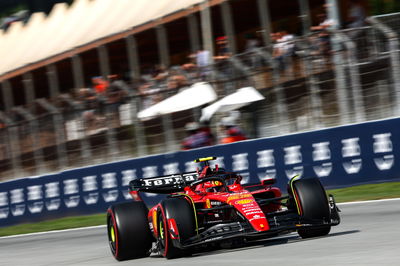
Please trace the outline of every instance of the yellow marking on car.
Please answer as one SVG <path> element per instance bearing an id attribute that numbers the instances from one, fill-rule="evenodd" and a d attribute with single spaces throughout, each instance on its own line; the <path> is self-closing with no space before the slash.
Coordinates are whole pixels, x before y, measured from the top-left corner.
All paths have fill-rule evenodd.
<path id="1" fill-rule="evenodd" d="M 215 160 L 217 158 L 215 157 L 206 157 L 202 158 L 199 158 L 193 161 L 197 163 L 199 162 L 203 162 L 211 160 Z"/>
<path id="2" fill-rule="evenodd" d="M 293 194 L 293 198 L 294 198 L 298 214 L 301 215 L 300 206 L 299 202 L 298 201 L 295 193 L 297 192 L 294 189 L 293 185 L 294 181 L 298 180 L 301 177 L 298 175 L 294 176 L 290 181 L 290 186 L 292 190 Z"/>
<path id="3" fill-rule="evenodd" d="M 153 210 L 152 217 L 153 228 L 157 228 L 157 213 L 158 212 L 154 211 Z"/>
<path id="4" fill-rule="evenodd" d="M 253 196 L 249 193 L 239 193 L 241 194 L 232 195 L 228 197 L 227 202 L 228 204 L 231 201 L 239 199 L 249 198 Z"/>
<path id="5" fill-rule="evenodd" d="M 206 202 L 206 208 L 211 208 L 212 207 L 211 204 L 210 200 L 208 199 L 207 198 L 205 204 Z"/>
<path id="6" fill-rule="evenodd" d="M 197 235 L 199 235 L 198 219 L 197 218 L 196 208 L 193 200 L 191 196 L 188 195 L 183 193 L 180 193 L 178 194 L 186 197 L 189 198 L 189 199 L 192 204 L 194 212 L 195 221 L 196 231 Z"/>
<path id="7" fill-rule="evenodd" d="M 251 199 L 241 199 L 243 200 L 239 200 L 234 203 L 239 204 L 243 205 L 246 204 L 253 202 L 253 200 Z"/>

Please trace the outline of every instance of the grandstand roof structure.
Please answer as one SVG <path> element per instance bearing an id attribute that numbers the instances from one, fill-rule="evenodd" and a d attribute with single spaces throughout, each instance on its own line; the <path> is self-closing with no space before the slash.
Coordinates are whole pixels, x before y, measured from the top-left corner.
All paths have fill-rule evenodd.
<path id="1" fill-rule="evenodd" d="M 45 65 L 65 58 L 107 42 L 133 34 L 191 13 L 196 11 L 203 0 L 158 0 L 156 5 L 153 1 L 143 0 L 120 0 L 116 1 L 102 0 L 75 0 L 72 6 L 62 3 L 56 5 L 48 16 L 43 13 L 34 13 L 26 25 L 21 22 L 13 23 L 7 32 L 0 32 L 0 56 L 2 62 L 0 66 L 0 80 L 4 80 L 14 75 L 29 71 L 29 67 L 41 62 Z M 224 0 L 215 0 L 208 4 L 212 5 L 220 3 Z"/>

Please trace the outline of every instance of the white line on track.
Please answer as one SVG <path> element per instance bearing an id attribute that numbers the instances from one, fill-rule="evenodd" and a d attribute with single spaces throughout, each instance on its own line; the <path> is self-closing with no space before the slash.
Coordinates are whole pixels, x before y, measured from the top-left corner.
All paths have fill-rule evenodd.
<path id="1" fill-rule="evenodd" d="M 0 237 L 0 240 L 3 239 L 15 238 L 22 237 L 32 236 L 50 234 L 55 233 L 66 232 L 84 230 L 96 229 L 100 228 L 104 228 L 107 226 L 105 225 L 100 225 L 98 226 L 82 227 L 78 228 L 59 230 L 47 231 L 43 232 L 31 233 L 27 234 L 23 234 L 8 236 Z M 363 204 L 374 203 L 392 201 L 400 201 L 400 198 L 392 198 L 390 199 L 373 200 L 363 201 L 348 202 L 342 203 L 337 203 L 338 206 L 344 205 Z"/>
<path id="2" fill-rule="evenodd" d="M 55 230 L 49 231 L 32 233 L 15 235 L 0 237 L 0 241 L 2 239 L 13 238 L 30 236 L 43 235 L 51 233 L 55 233 L 66 232 L 83 230 L 87 230 L 100 228 L 104 228 L 107 226 L 105 225 L 99 225 L 97 226 L 93 226 L 76 228 L 59 230 Z"/>
<path id="3" fill-rule="evenodd" d="M 363 201 L 346 202 L 342 203 L 337 203 L 337 205 L 349 205 L 356 204 L 373 203 L 379 202 L 394 201 L 399 201 L 400 199 L 400 198 L 392 198 L 390 199 L 373 200 Z"/>

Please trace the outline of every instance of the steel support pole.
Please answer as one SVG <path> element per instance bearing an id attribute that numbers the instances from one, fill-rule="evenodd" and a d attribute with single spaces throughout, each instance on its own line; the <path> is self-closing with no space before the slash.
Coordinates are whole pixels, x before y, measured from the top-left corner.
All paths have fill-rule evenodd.
<path id="1" fill-rule="evenodd" d="M 279 134 L 284 134 L 289 132 L 289 121 L 288 110 L 285 98 L 284 88 L 282 86 L 280 82 L 280 72 L 277 65 L 273 60 L 272 55 L 268 52 L 259 48 L 254 51 L 262 57 L 269 63 L 272 68 L 272 73 L 273 89 L 276 99 L 275 108 L 277 116 L 279 128 Z"/>
<path id="2" fill-rule="evenodd" d="M 206 1 L 200 5 L 201 11 L 200 10 L 201 20 L 201 27 L 203 43 L 203 49 L 208 51 L 210 52 L 210 56 L 209 61 L 211 65 L 213 62 L 213 55 L 215 54 L 213 40 L 212 26 L 211 13 L 210 7 L 208 1 Z"/>
<path id="3" fill-rule="evenodd" d="M 137 44 L 136 39 L 133 35 L 129 35 L 126 39 L 126 45 L 127 49 L 128 61 L 130 73 L 130 78 L 132 82 L 138 80 L 140 77 L 140 65 L 139 61 L 138 48 Z"/>
<path id="4" fill-rule="evenodd" d="M 339 119 L 339 123 L 341 125 L 350 123 L 350 119 L 349 115 L 350 111 L 346 87 L 346 79 L 344 66 L 343 64 L 344 60 L 342 52 L 339 49 L 339 41 L 333 35 L 332 41 L 334 49 L 333 50 L 333 58 L 335 78 L 334 78 L 338 103 Z"/>
<path id="5" fill-rule="evenodd" d="M 372 25 L 373 27 L 377 29 L 385 35 L 389 42 L 389 50 L 391 66 L 391 70 L 394 84 L 395 102 L 395 115 L 400 116 L 400 50 L 400 46 L 399 35 L 389 27 L 379 21 L 373 17 L 369 17 L 368 20 Z"/>
<path id="6" fill-rule="evenodd" d="M 130 103 L 132 118 L 135 132 L 136 140 L 136 145 L 139 157 L 143 156 L 148 154 L 147 145 L 144 129 L 142 122 L 138 119 L 137 115 L 139 108 L 138 109 L 140 98 L 138 97 L 132 97 Z"/>
<path id="7" fill-rule="evenodd" d="M 44 160 L 43 159 L 43 152 L 40 143 L 39 127 L 37 118 L 32 115 L 34 114 L 31 113 L 26 109 L 22 107 L 14 107 L 13 110 L 24 118 L 29 124 L 30 131 L 32 138 L 32 150 L 36 169 L 35 173 L 38 175 L 43 173 L 44 168 L 43 167 Z"/>
<path id="8" fill-rule="evenodd" d="M 273 84 L 274 89 L 273 90 L 276 97 L 276 111 L 278 119 L 279 129 L 281 134 L 288 133 L 290 132 L 289 125 L 289 121 L 287 104 L 285 99 L 285 95 L 284 88 L 281 84 L 280 81 L 280 72 L 277 65 L 273 63 L 273 80 L 274 86 Z"/>
<path id="9" fill-rule="evenodd" d="M 21 173 L 22 166 L 19 159 L 21 153 L 20 152 L 17 127 L 13 121 L 2 112 L 0 110 L 0 118 L 6 125 L 6 139 L 5 143 L 6 147 L 6 152 L 8 156 L 10 159 L 12 169 L 13 177 L 15 178 L 20 176 L 20 171 Z"/>
<path id="10" fill-rule="evenodd" d="M 272 70 L 273 91 L 276 96 L 276 100 L 275 107 L 276 115 L 278 122 L 278 126 L 279 130 L 274 134 L 284 134 L 289 132 L 289 128 L 288 123 L 289 123 L 288 110 L 287 105 L 285 99 L 284 89 L 280 83 L 280 77 L 279 70 L 276 64 L 273 60 L 272 55 L 264 49 L 256 48 L 255 53 L 261 57 L 267 62 L 268 62 Z"/>
<path id="11" fill-rule="evenodd" d="M 47 65 L 46 68 L 47 72 L 46 72 L 48 80 L 50 91 L 50 98 L 53 99 L 57 97 L 60 93 L 59 82 L 58 78 L 58 74 L 56 66 L 53 64 L 49 64 L 51 65 Z"/>
<path id="12" fill-rule="evenodd" d="M 200 38 L 198 21 L 196 15 L 192 13 L 188 16 L 187 17 L 188 27 L 191 52 L 194 53 L 201 49 Z"/>
<path id="13" fill-rule="evenodd" d="M 336 22 L 331 27 L 331 29 L 335 30 L 339 28 L 339 25 L 341 25 L 341 19 L 340 15 L 339 6 L 337 0 L 326 0 L 326 1 L 328 5 L 328 18 Z"/>
<path id="14" fill-rule="evenodd" d="M 14 106 L 14 101 L 11 83 L 7 80 L 5 80 L 1 83 L 2 89 L 2 94 L 4 109 L 6 113 L 10 112 L 11 110 Z"/>
<path id="15" fill-rule="evenodd" d="M 271 19 L 269 5 L 269 0 L 257 0 L 258 9 L 259 13 L 259 18 L 262 30 L 261 34 L 262 36 L 263 42 L 265 47 L 271 48 L 271 38 L 270 36 L 272 31 L 271 28 Z"/>
<path id="16" fill-rule="evenodd" d="M 167 34 L 165 26 L 161 24 L 156 27 L 156 32 L 158 48 L 158 52 L 160 59 L 160 64 L 165 67 L 167 68 L 170 66 L 169 49 Z"/>
<path id="17" fill-rule="evenodd" d="M 365 107 L 362 92 L 362 88 L 361 84 L 359 68 L 357 64 L 357 58 L 355 53 L 357 48 L 356 46 L 347 35 L 337 32 L 337 33 L 344 42 L 345 46 L 349 53 L 347 57 L 348 64 L 350 73 L 349 78 L 350 78 L 354 105 L 355 113 L 355 121 L 359 123 L 365 121 L 366 119 Z"/>
<path id="18" fill-rule="evenodd" d="M 83 69 L 81 59 L 79 55 L 75 55 L 71 57 L 72 63 L 72 67 L 74 83 L 75 88 L 84 88 L 85 86 Z"/>
<path id="19" fill-rule="evenodd" d="M 313 124 L 313 128 L 316 129 L 320 128 L 322 125 L 322 101 L 320 96 L 320 92 L 318 88 L 316 79 L 313 73 L 312 62 L 310 54 L 310 48 L 303 44 L 298 43 L 300 49 L 304 50 L 305 52 L 301 59 L 304 65 L 304 72 L 306 81 L 306 85 L 310 90 L 310 95 L 311 113 Z"/>
<path id="20" fill-rule="evenodd" d="M 97 47 L 97 50 L 100 64 L 100 68 L 101 76 L 106 79 L 111 73 L 109 61 L 109 58 L 107 48 L 105 45 L 100 45 L 102 46 Z"/>
<path id="21" fill-rule="evenodd" d="M 310 13 L 309 5 L 308 0 L 299 0 L 300 10 L 300 15 L 302 22 L 302 32 L 304 36 L 308 35 L 310 31 L 311 26 Z"/>
<path id="22" fill-rule="evenodd" d="M 25 101 L 28 106 L 29 106 L 34 103 L 35 97 L 35 89 L 33 80 L 33 76 L 31 72 L 28 72 L 23 74 L 22 78 L 24 89 L 25 97 Z"/>
<path id="23" fill-rule="evenodd" d="M 106 138 L 107 140 L 107 152 L 110 157 L 113 161 L 116 160 L 117 156 L 118 150 L 116 143 L 117 140 L 116 131 L 113 125 L 114 123 L 112 122 L 114 118 L 112 117 L 113 115 L 113 111 L 112 113 L 109 109 L 110 106 L 106 106 L 106 117 L 109 122 L 107 124 Z"/>
<path id="24" fill-rule="evenodd" d="M 171 114 L 166 114 L 162 116 L 162 125 L 164 133 L 165 139 L 165 145 L 167 149 L 165 152 L 171 152 L 176 150 L 176 146 L 175 145 L 176 141 L 174 131 L 172 122 L 171 118 Z"/>
<path id="25" fill-rule="evenodd" d="M 66 139 L 64 131 L 64 121 L 62 116 L 59 110 L 53 105 L 46 100 L 44 99 L 39 99 L 35 101 L 43 108 L 52 115 L 52 118 L 54 126 L 54 132 L 56 140 L 56 149 L 58 160 L 58 165 L 59 169 L 66 167 L 68 162 L 67 158 L 66 145 Z"/>
<path id="26" fill-rule="evenodd" d="M 231 7 L 229 1 L 224 1 L 221 5 L 222 18 L 223 24 L 224 32 L 228 39 L 228 46 L 229 50 L 232 54 L 236 54 L 237 51 L 235 39 L 235 34 L 233 20 Z"/>

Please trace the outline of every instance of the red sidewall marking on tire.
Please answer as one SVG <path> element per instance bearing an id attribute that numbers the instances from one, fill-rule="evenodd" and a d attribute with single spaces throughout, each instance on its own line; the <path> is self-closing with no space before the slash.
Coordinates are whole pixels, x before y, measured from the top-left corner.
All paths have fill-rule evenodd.
<path id="1" fill-rule="evenodd" d="M 166 255 L 168 251 L 168 231 L 166 219 L 164 211 L 162 207 L 160 207 L 160 208 L 162 214 L 162 218 L 164 226 L 164 230 L 163 231 L 165 239 L 165 243 L 163 256 L 166 257 Z"/>
<path id="2" fill-rule="evenodd" d="M 113 220 L 113 225 L 115 237 L 115 254 L 113 254 L 116 259 L 118 256 L 118 232 L 116 224 L 116 222 L 113 211 L 109 209 L 109 210 L 106 211 L 111 215 L 112 222 Z"/>

